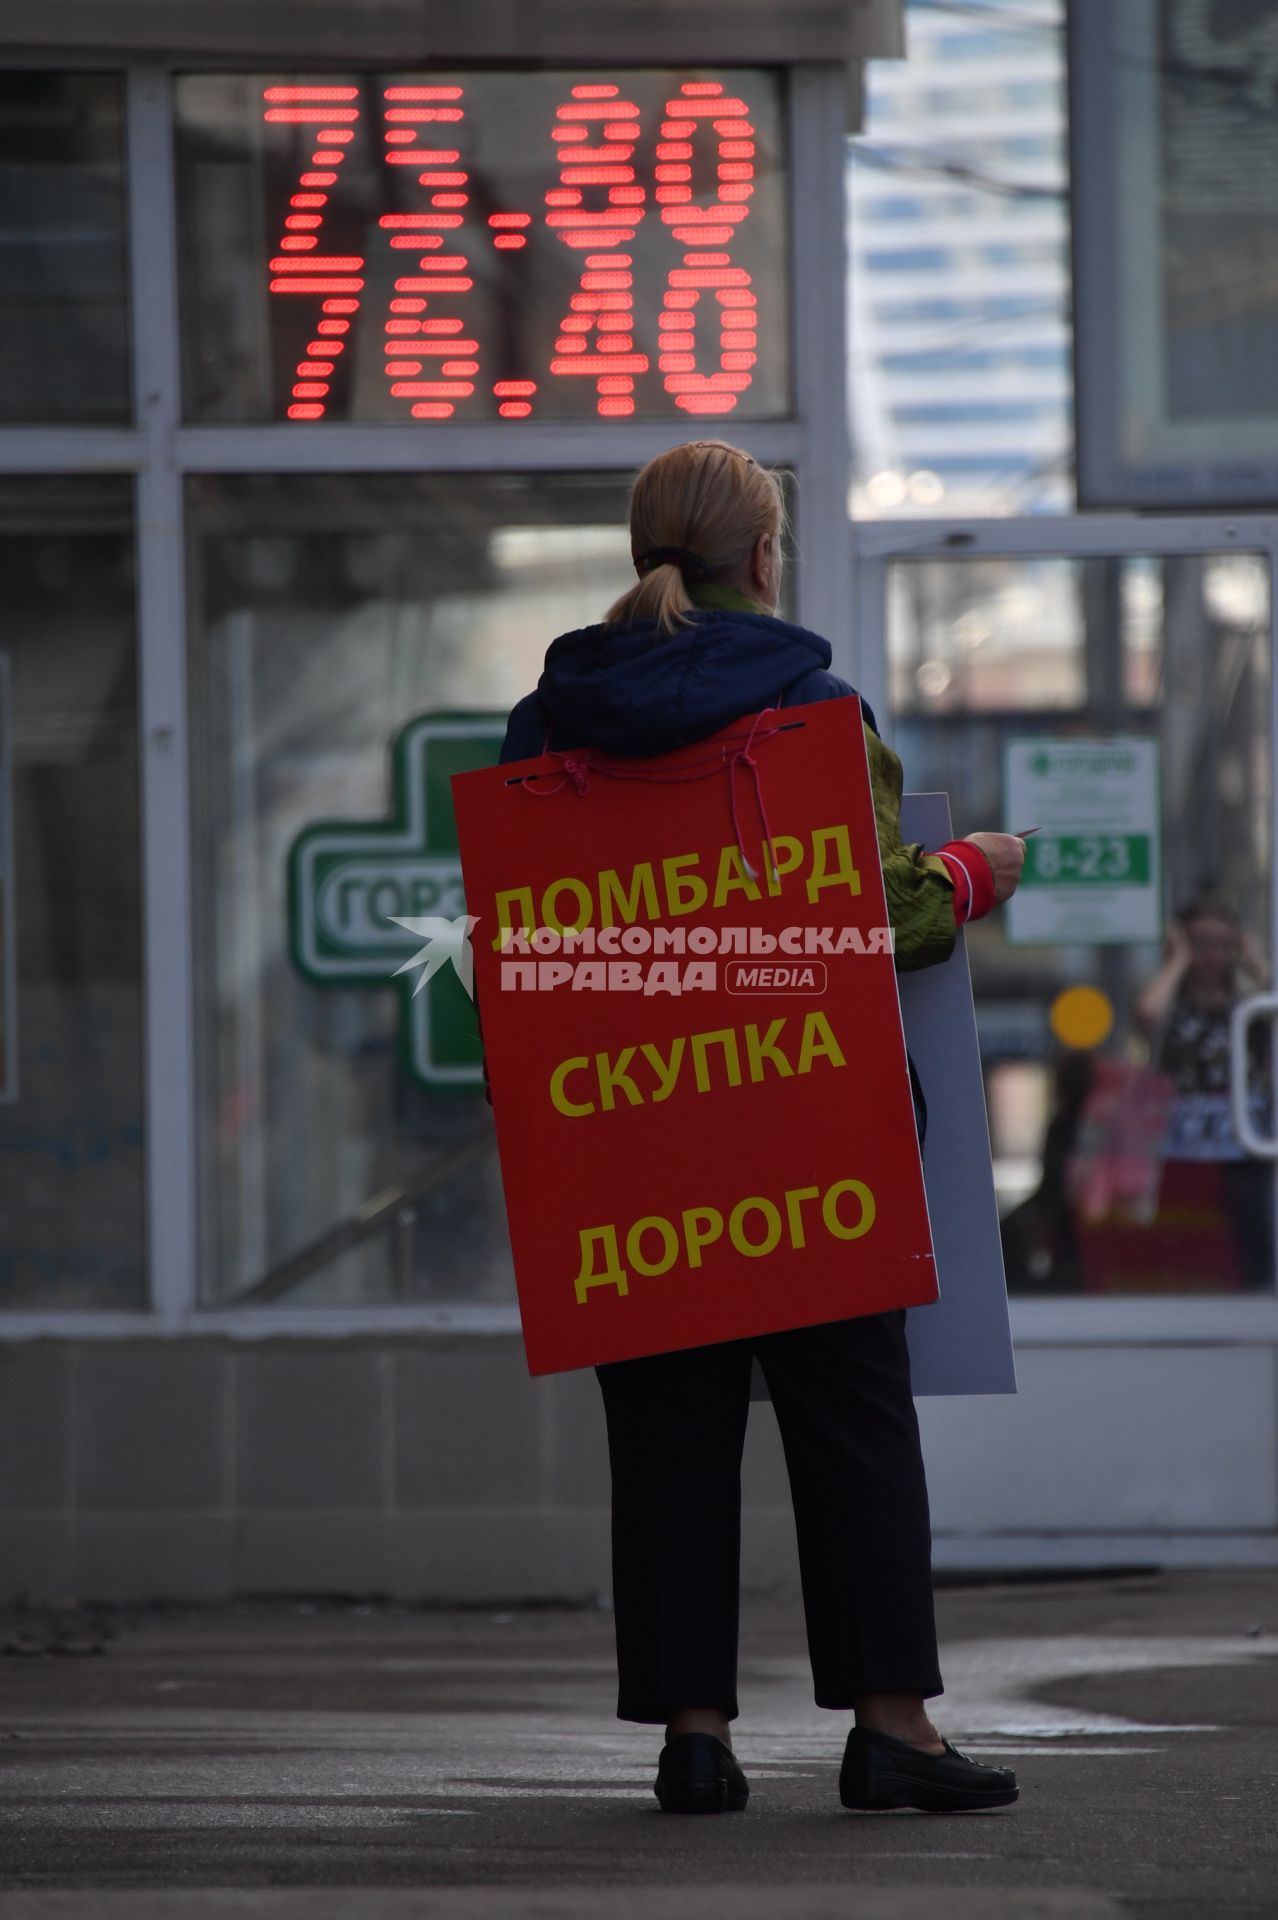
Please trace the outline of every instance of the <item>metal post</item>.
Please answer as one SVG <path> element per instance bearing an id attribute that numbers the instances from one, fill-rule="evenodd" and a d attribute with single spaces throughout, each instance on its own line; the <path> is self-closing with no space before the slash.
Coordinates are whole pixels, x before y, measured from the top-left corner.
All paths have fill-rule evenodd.
<path id="1" fill-rule="evenodd" d="M 128 78 L 128 171 L 135 411 L 145 444 L 136 497 L 145 982 L 146 1121 L 149 1282 L 152 1308 L 166 1327 L 177 1327 L 194 1304 L 196 1280 L 193 965 L 190 904 L 189 767 L 184 641 L 185 618 L 181 478 L 173 462 L 173 436 L 180 417 L 176 231 L 171 101 L 168 76 L 158 69 L 140 69 Z"/>
<path id="2" fill-rule="evenodd" d="M 799 66 L 793 72 L 790 96 L 792 264 L 792 353 L 795 401 L 803 436 L 797 527 L 799 540 L 798 615 L 802 623 L 831 640 L 836 671 L 857 678 L 860 647 L 849 612 L 852 600 L 852 546 L 847 500 L 851 469 L 847 408 L 845 285 L 845 178 L 848 101 L 845 76 L 840 68 Z"/>

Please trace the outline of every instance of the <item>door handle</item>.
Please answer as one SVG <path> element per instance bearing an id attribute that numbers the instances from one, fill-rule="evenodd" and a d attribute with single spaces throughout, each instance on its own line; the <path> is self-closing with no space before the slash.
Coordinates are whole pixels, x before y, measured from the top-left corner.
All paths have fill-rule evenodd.
<path id="1" fill-rule="evenodd" d="M 1268 992 L 1247 996 L 1232 1009 L 1230 1033 L 1230 1092 L 1232 1117 L 1236 1137 L 1252 1156 L 1278 1160 L 1278 1137 L 1261 1135 L 1253 1123 L 1249 1103 L 1247 1039 L 1250 1026 L 1259 1017 L 1278 1018 L 1278 993 Z"/>

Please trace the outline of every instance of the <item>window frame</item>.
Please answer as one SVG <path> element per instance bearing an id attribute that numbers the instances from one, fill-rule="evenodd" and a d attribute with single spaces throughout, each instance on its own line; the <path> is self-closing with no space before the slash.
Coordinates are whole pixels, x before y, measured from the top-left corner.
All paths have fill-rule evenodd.
<path id="1" fill-rule="evenodd" d="M 1266 558 L 1270 577 L 1270 750 L 1272 756 L 1269 832 L 1272 844 L 1278 844 L 1278 714 L 1278 516 L 1262 513 L 1178 516 L 1095 513 L 953 520 L 859 521 L 853 527 L 856 628 L 861 641 L 857 683 L 889 729 L 892 710 L 887 652 L 888 575 L 894 560 L 936 558 L 1085 557 L 1253 552 Z M 1162 1346 L 1238 1342 L 1266 1345 L 1278 1339 L 1278 1293 L 1261 1296 L 1144 1294 L 1097 1297 L 1062 1294 L 1037 1298 L 1015 1295 L 1008 1301 L 1014 1346 Z M 1271 950 L 1278 953 L 1278 889 L 1271 889 Z M 1278 1184 L 1278 1159 L 1273 1160 L 1272 1180 Z"/>
<path id="2" fill-rule="evenodd" d="M 0 1338 L 169 1336 L 196 1333 L 242 1337 L 458 1332 L 510 1335 L 519 1329 L 518 1304 L 235 1308 L 199 1303 L 191 778 L 187 683 L 184 485 L 192 473 L 631 470 L 687 435 L 685 423 L 441 423 L 425 431 L 413 424 L 186 425 L 181 409 L 173 64 L 110 62 L 126 86 L 126 195 L 135 415 L 131 427 L 0 427 L 0 472 L 108 471 L 134 477 L 139 701 L 140 811 L 143 846 L 147 1303 L 138 1310 L 0 1311 Z M 790 302 L 791 395 L 787 417 L 744 426 L 756 457 L 791 470 L 802 499 L 802 544 L 795 570 L 796 612 L 804 625 L 830 634 L 841 669 L 850 662 L 846 585 L 850 555 L 844 304 L 846 75 L 839 66 L 811 63 L 781 68 L 787 138 L 790 261 L 805 263 L 803 298 Z M 104 71 L 107 62 L 30 54 L 13 63 L 35 70 Z M 242 65 L 224 60 L 182 61 L 180 70 L 228 71 Z"/>

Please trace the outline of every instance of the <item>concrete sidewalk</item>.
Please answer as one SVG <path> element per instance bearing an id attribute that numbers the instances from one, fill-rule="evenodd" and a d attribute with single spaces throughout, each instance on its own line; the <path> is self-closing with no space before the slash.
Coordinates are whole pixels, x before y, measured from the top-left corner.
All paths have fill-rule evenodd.
<path id="1" fill-rule="evenodd" d="M 416 1613 L 405 1610 L 276 1607 L 121 1617 L 98 1655 L 90 1619 L 62 1653 L 27 1651 L 54 1641 L 48 1621 L 10 1621 L 0 1635 L 15 1651 L 0 1660 L 0 1915 L 6 1920 L 145 1920 L 256 1913 L 268 1920 L 553 1920 L 577 1915 L 712 1920 L 890 1920 L 1145 1916 L 1150 1920 L 1271 1920 L 1278 1907 L 1278 1572 L 1209 1572 L 943 1589 L 938 1597 L 947 1690 L 932 1714 L 958 1745 L 1016 1767 L 1023 1791 L 1017 1807 L 968 1816 L 846 1815 L 837 1805 L 837 1771 L 847 1719 L 813 1707 L 799 1609 L 754 1603 L 744 1610 L 737 1750 L 753 1786 L 746 1813 L 696 1821 L 661 1816 L 650 1789 L 661 1732 L 616 1722 L 611 1618 L 602 1612 Z"/>

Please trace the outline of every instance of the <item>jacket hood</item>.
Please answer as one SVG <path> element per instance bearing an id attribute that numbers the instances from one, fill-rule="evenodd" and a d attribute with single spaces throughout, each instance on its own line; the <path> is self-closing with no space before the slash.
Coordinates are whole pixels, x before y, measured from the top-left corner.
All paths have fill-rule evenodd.
<path id="1" fill-rule="evenodd" d="M 832 648 L 822 637 L 770 615 L 714 609 L 690 612 L 687 625 L 666 636 L 652 622 L 619 627 L 596 625 L 562 635 L 550 645 L 537 690 L 556 737 L 568 742 L 590 745 L 601 752 L 630 757 L 656 756 L 708 737 L 741 716 L 778 703 L 788 687 L 816 669 L 829 669 Z"/>

